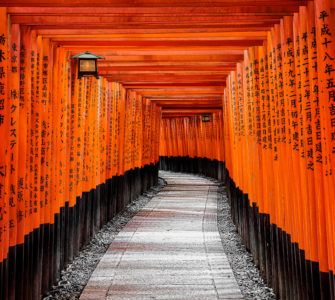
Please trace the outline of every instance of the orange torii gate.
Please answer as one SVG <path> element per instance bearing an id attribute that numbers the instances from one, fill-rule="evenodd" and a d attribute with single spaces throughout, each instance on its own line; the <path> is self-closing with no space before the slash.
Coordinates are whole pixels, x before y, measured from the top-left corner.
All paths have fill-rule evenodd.
<path id="1" fill-rule="evenodd" d="M 233 216 L 246 245 L 250 249 L 266 280 L 283 299 L 334 299 L 334 222 L 333 159 L 334 97 L 334 47 L 332 33 L 335 29 L 334 12 L 331 1 L 316 1 L 300 7 L 298 12 L 291 16 L 286 16 L 268 32 L 263 46 L 254 46 L 244 52 L 244 58 L 228 76 L 223 98 L 223 129 L 224 161 L 227 172 Z M 211 150 L 198 149 L 193 139 L 192 129 L 188 129 L 182 147 L 170 141 L 182 131 L 179 121 L 181 116 L 175 113 L 174 118 L 163 119 L 161 151 L 163 168 L 177 170 L 183 167 L 182 159 L 196 158 L 188 162 L 185 170 L 209 175 L 207 169 L 216 168 L 215 177 L 219 177 L 220 166 L 208 164 L 199 171 L 197 159 L 213 158 Z M 201 122 L 191 126 L 201 127 Z M 194 149 L 187 148 L 190 142 Z M 183 125 L 190 126 L 191 120 Z"/>
<path id="2" fill-rule="evenodd" d="M 126 90 L 121 84 L 110 82 L 105 78 L 87 78 L 77 79 L 76 66 L 69 60 L 70 54 L 65 48 L 55 47 L 54 42 L 37 34 L 27 26 L 7 25 L 7 21 L 1 21 L 1 109 L 0 120 L 3 144 L 1 158 L 1 209 L 0 213 L 1 299 L 37 299 L 48 291 L 62 269 L 89 240 L 96 231 L 114 215 L 121 210 L 141 192 L 138 180 L 142 181 L 142 191 L 148 189 L 157 179 L 158 146 L 157 142 L 160 116 L 160 108 L 134 91 Z M 1 20 L 7 20 L 6 8 L 0 8 Z"/>
<path id="3" fill-rule="evenodd" d="M 261 213 L 260 224 L 265 229 L 257 230 L 252 223 L 248 223 L 249 231 L 256 230 L 251 235 L 261 241 L 260 246 L 255 245 L 250 234 L 242 233 L 256 256 L 266 279 L 286 299 L 309 299 L 313 294 L 326 299 L 333 297 L 334 241 L 333 173 L 332 128 L 333 86 L 334 74 L 332 70 L 334 56 L 331 33 L 335 28 L 333 21 L 334 10 L 330 8 L 330 1 L 316 1 L 301 9 L 292 17 L 284 17 L 279 26 L 275 26 L 269 33 L 264 46 L 251 48 L 246 53 L 243 68 L 238 67 L 228 78 L 227 90 L 224 97 L 225 127 L 229 129 L 226 133 L 225 153 L 229 153 L 228 168 L 229 174 L 239 191 L 248 195 L 248 204 L 257 206 L 257 214 Z M 242 89 L 245 93 L 243 98 L 239 95 Z M 238 196 L 239 201 L 245 201 L 243 196 Z"/>
<path id="4" fill-rule="evenodd" d="M 246 245 L 250 249 L 268 284 L 272 285 L 279 296 L 285 299 L 334 298 L 334 169 L 334 58 L 334 5 L 331 0 L 272 0 L 232 0 L 177 0 L 147 1 L 91 0 L 1 0 L 0 9 L 0 173 L 0 299 L 39 299 L 59 277 L 60 270 L 73 259 L 99 228 L 157 180 L 159 154 L 164 167 L 198 172 L 227 181 L 233 216 Z M 77 78 L 76 64 L 70 57 L 88 50 L 106 58 L 99 62 L 99 78 Z M 202 122 L 201 114 L 211 114 L 211 122 Z"/>

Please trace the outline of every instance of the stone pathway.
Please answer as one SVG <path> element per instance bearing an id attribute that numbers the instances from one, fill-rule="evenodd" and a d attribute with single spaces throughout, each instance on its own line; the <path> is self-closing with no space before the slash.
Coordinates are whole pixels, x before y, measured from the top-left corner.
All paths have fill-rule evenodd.
<path id="1" fill-rule="evenodd" d="M 206 179 L 197 176 L 170 172 L 160 172 L 160 176 L 166 180 L 168 184 L 127 224 L 114 240 L 92 275 L 80 298 L 84 300 L 92 299 L 96 300 L 105 299 L 191 299 L 243 299 L 223 249 L 217 227 L 217 192 L 218 186 Z"/>

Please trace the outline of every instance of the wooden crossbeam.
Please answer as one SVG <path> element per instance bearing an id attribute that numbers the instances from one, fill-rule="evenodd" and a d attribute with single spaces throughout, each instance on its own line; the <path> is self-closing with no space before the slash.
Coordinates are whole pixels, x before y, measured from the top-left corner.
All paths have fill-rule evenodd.
<path id="1" fill-rule="evenodd" d="M 212 0 L 208 1 L 198 0 L 184 0 L 180 1 L 176 0 L 162 0 L 158 1 L 152 0 L 139 0 L 135 1 L 129 0 L 97 0 L 93 3 L 95 7 L 196 7 L 206 7 L 210 6 L 225 7 L 235 7 L 247 5 L 262 6 L 269 6 L 269 1 L 265 0 L 232 0 L 228 1 L 222 0 Z M 59 7 L 57 6 L 68 7 L 92 7 L 92 0 L 16 0 L 2 0 L 2 6 L 12 6 L 10 7 L 18 6 Z M 305 5 L 309 1 L 303 0 L 288 1 L 272 0 L 270 6 L 300 5 Z"/>
<path id="2" fill-rule="evenodd" d="M 250 47 L 262 45 L 266 39 L 268 30 L 284 16 L 291 15 L 298 10 L 300 5 L 308 4 L 306 0 L 235 0 L 175 0 L 97 0 L 93 2 L 89 0 L 1 0 L 1 6 L 6 6 L 12 23 L 28 27 L 39 36 L 50 40 L 51 44 L 62 48 L 72 56 L 87 51 L 103 56 L 106 60 L 99 60 L 98 64 L 99 74 L 111 81 L 121 82 L 126 89 L 135 91 L 163 108 L 163 114 L 167 115 L 167 109 L 179 109 L 196 107 L 204 109 L 221 107 L 223 90 L 226 85 L 226 78 L 230 71 L 235 69 L 237 63 L 243 61 L 244 51 Z M 168 113 L 175 116 L 176 111 Z"/>

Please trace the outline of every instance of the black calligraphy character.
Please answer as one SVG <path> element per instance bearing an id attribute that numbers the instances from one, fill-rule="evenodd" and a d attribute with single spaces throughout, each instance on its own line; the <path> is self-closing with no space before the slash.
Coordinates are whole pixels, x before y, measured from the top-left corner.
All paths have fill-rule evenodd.
<path id="1" fill-rule="evenodd" d="M 14 201 L 13 197 L 10 197 L 9 200 L 9 206 L 12 207 L 16 207 Z"/>
<path id="2" fill-rule="evenodd" d="M 335 101 L 335 90 L 331 91 L 330 90 L 328 94 L 329 98 L 329 101 Z"/>
<path id="3" fill-rule="evenodd" d="M 13 43 L 12 48 L 15 53 L 17 51 L 17 47 L 16 43 Z"/>
<path id="4" fill-rule="evenodd" d="M 24 215 L 22 210 L 18 210 L 17 213 L 17 222 L 19 222 L 20 223 L 23 219 Z"/>
<path id="5" fill-rule="evenodd" d="M 11 119 L 11 126 L 13 126 L 17 123 L 16 122 L 13 118 L 12 116 Z"/>
<path id="6" fill-rule="evenodd" d="M 328 79 L 327 80 L 327 89 L 331 88 L 335 88 L 334 82 L 334 78 L 330 78 Z"/>
<path id="7" fill-rule="evenodd" d="M 4 67 L 0 67 L 0 79 L 4 78 L 5 76 Z"/>
<path id="8" fill-rule="evenodd" d="M 327 37 L 325 37 L 324 39 L 324 43 L 323 41 L 322 45 L 325 45 L 326 48 L 328 48 L 328 44 L 331 43 L 332 43 L 332 41 L 327 39 Z"/>
<path id="9" fill-rule="evenodd" d="M 321 21 L 322 19 L 324 23 L 325 19 L 325 18 L 329 16 L 327 12 L 325 11 L 321 11 L 320 14 L 319 18 Z"/>
<path id="10" fill-rule="evenodd" d="M 292 48 L 289 48 L 287 52 L 287 57 L 294 57 L 294 53 Z"/>
<path id="11" fill-rule="evenodd" d="M 0 35 L 0 44 L 3 45 L 5 44 L 6 40 L 6 39 L 4 34 Z"/>
<path id="12" fill-rule="evenodd" d="M 5 173 L 5 169 L 4 166 L 0 166 L 0 176 L 3 177 L 4 177 L 6 172 Z"/>
<path id="13" fill-rule="evenodd" d="M 331 36 L 331 34 L 330 29 L 328 24 L 323 24 L 323 27 L 321 29 L 321 35 L 326 35 Z"/>
<path id="14" fill-rule="evenodd" d="M 5 54 L 1 48 L 0 50 L 0 62 L 1 62 L 6 59 L 4 55 L 5 55 Z"/>
<path id="15" fill-rule="evenodd" d="M 17 90 L 11 90 L 11 96 L 13 99 L 17 99 L 18 97 L 18 95 Z"/>
<path id="16" fill-rule="evenodd" d="M 317 69 L 317 61 L 315 61 L 313 66 L 312 67 L 315 71 L 316 73 Z"/>
<path id="17" fill-rule="evenodd" d="M 11 113 L 14 113 L 16 110 L 17 106 L 13 104 L 11 107 Z"/>
<path id="18" fill-rule="evenodd" d="M 12 136 L 16 137 L 16 129 L 14 128 L 15 129 L 10 129 L 11 133 L 10 136 Z"/>
<path id="19" fill-rule="evenodd" d="M 330 76 L 333 71 L 334 73 L 335 69 L 332 67 L 334 66 L 330 64 L 326 64 L 325 68 L 325 72 L 324 73 L 329 75 Z"/>
<path id="20" fill-rule="evenodd" d="M 335 106 L 332 102 L 331 105 L 329 107 L 330 114 L 331 116 L 335 116 Z"/>
<path id="21" fill-rule="evenodd" d="M 326 52 L 325 53 L 324 62 L 327 58 L 328 59 L 333 61 L 335 59 L 333 58 Z"/>

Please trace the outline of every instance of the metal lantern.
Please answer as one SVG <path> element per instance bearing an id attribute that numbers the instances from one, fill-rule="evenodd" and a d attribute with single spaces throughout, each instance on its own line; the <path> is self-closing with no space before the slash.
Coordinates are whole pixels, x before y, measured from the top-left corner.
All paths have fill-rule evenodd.
<path id="1" fill-rule="evenodd" d="M 99 79 L 97 67 L 97 59 L 104 59 L 104 58 L 91 53 L 87 51 L 87 52 L 74 56 L 70 59 L 78 59 L 78 79 L 82 78 L 84 76 L 94 76 Z"/>
<path id="2" fill-rule="evenodd" d="M 205 114 L 203 115 L 202 116 L 202 122 L 210 122 L 211 120 L 210 115 L 206 114 Z"/>

